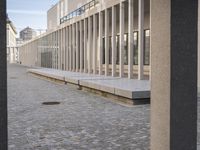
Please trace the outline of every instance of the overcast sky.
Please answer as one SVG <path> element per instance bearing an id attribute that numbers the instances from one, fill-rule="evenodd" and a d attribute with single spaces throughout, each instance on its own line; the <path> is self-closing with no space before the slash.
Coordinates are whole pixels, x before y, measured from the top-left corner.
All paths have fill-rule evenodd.
<path id="1" fill-rule="evenodd" d="M 13 23 L 17 29 L 18 32 L 24 28 L 28 26 L 35 29 L 46 29 L 47 19 L 47 11 L 50 7 L 58 2 L 58 0 L 7 0 L 7 12 L 10 19 Z"/>

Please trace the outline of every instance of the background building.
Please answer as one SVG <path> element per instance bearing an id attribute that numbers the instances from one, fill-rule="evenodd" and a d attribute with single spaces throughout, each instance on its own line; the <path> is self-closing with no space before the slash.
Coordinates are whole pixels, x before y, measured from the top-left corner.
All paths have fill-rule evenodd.
<path id="1" fill-rule="evenodd" d="M 27 27 L 21 31 L 20 32 L 20 37 L 23 41 L 27 41 L 33 39 L 35 36 L 36 38 L 36 31 L 29 27 Z"/>
<path id="2" fill-rule="evenodd" d="M 56 29 L 57 25 L 58 27 L 60 23 L 60 19 L 58 15 L 58 5 L 57 4 L 55 5 L 51 8 L 48 10 L 47 15 L 47 28 L 48 32 L 50 30 Z"/>
<path id="3" fill-rule="evenodd" d="M 74 1 L 66 0 L 61 0 L 48 11 L 48 32 L 26 43 L 21 47 L 22 63 L 29 65 L 37 65 L 43 67 L 54 68 L 58 69 L 91 73 L 98 74 L 104 74 L 107 76 L 115 76 L 133 78 L 133 75 L 140 80 L 144 78 L 148 79 L 149 75 L 150 57 L 150 0 L 142 0 L 142 3 L 137 0 L 130 4 L 128 0 L 124 0 L 123 2 L 114 0 L 72 0 Z M 57 20 L 56 24 L 52 23 Z"/>
<path id="4" fill-rule="evenodd" d="M 16 40 L 17 32 L 15 27 L 9 18 L 7 16 L 7 60 L 9 63 L 13 63 L 17 62 L 19 58 L 18 59 L 19 54 L 18 49 L 16 44 Z"/>

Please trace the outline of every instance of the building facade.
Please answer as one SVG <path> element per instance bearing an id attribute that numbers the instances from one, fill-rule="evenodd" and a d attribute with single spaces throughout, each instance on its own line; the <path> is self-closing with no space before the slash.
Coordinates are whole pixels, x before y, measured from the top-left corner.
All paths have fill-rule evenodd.
<path id="1" fill-rule="evenodd" d="M 57 3 L 56 5 L 55 5 L 51 8 L 48 10 L 47 15 L 47 29 L 48 31 L 53 30 L 57 28 L 57 25 L 58 27 L 60 23 L 60 19 L 58 13 L 58 8 L 59 10 L 58 5 Z"/>
<path id="2" fill-rule="evenodd" d="M 62 0 L 56 5 L 59 5 L 58 10 L 60 18 L 60 24 L 52 31 L 50 31 L 24 44 L 20 49 L 20 60 L 22 64 L 66 70 L 84 72 L 96 74 L 104 74 L 110 76 L 115 76 L 133 78 L 133 76 L 139 79 L 143 79 L 145 75 L 149 75 L 150 55 L 150 22 L 149 15 L 150 1 L 148 0 L 135 1 L 129 0 L 119 1 L 121 0 L 94 0 L 90 1 L 84 0 L 80 0 L 75 3 L 68 0 L 64 1 Z"/>
<path id="3" fill-rule="evenodd" d="M 33 39 L 35 36 L 36 38 L 36 31 L 35 31 L 31 28 L 29 27 L 27 27 L 21 31 L 20 32 L 20 37 L 23 41 L 27 41 Z"/>
<path id="4" fill-rule="evenodd" d="M 15 27 L 8 17 L 7 18 L 7 61 L 10 63 L 16 63 L 18 60 L 19 52 L 16 44 L 16 40 L 17 32 Z"/>
<path id="5" fill-rule="evenodd" d="M 144 79 L 145 75 L 151 75 L 151 141 L 150 148 L 156 150 L 180 149 L 185 150 L 191 149 L 196 150 L 197 146 L 197 79 L 197 17 L 198 1 L 192 1 L 184 0 L 180 1 L 170 0 L 95 0 L 89 2 L 87 1 L 77 9 L 69 12 L 66 16 L 61 17 L 60 24 L 55 30 L 46 33 L 26 43 L 20 47 L 20 60 L 24 65 L 33 66 L 38 66 L 64 70 L 97 74 L 103 74 L 107 76 L 115 76 L 132 78 L 135 77 L 139 80 Z M 151 58 L 149 55 L 149 36 L 151 36 Z M 151 1 L 151 14 L 149 10 L 149 2 Z M 151 25 L 149 27 L 149 19 L 151 15 Z M 76 4 L 74 0 L 70 2 Z M 200 60 L 198 66 L 200 69 Z"/>

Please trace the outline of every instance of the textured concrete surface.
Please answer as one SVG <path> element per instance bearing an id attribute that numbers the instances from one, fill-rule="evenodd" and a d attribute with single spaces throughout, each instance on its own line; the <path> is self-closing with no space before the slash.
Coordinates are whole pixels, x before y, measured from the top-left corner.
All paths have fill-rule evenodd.
<path id="1" fill-rule="evenodd" d="M 8 86 L 9 97 L 8 101 L 9 117 L 9 150 L 120 150 L 118 149 L 127 150 L 147 150 L 149 146 L 149 130 L 150 126 L 149 121 L 149 105 L 129 106 L 124 106 L 113 102 L 109 100 L 96 95 L 81 91 L 76 90 L 66 85 L 61 85 L 38 79 L 26 73 L 27 68 L 16 65 L 8 65 Z M 41 105 L 46 101 L 58 101 L 62 103 L 60 105 L 48 106 Z"/>

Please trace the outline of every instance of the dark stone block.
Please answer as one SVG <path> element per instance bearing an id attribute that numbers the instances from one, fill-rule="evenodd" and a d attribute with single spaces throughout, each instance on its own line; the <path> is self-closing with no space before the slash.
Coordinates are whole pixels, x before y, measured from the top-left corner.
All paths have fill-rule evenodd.
<path id="1" fill-rule="evenodd" d="M 8 142 L 7 125 L 7 73 L 6 59 L 7 61 L 6 52 L 6 0 L 1 0 L 0 3 L 0 150 L 7 150 L 8 148 Z"/>
<path id="2" fill-rule="evenodd" d="M 170 150 L 196 150 L 197 132 L 197 34 L 198 32 L 197 28 L 198 22 L 198 0 L 171 0 L 171 91 L 171 100 L 170 105 L 171 110 L 170 119 Z"/>

